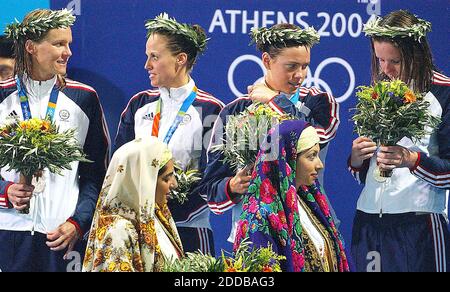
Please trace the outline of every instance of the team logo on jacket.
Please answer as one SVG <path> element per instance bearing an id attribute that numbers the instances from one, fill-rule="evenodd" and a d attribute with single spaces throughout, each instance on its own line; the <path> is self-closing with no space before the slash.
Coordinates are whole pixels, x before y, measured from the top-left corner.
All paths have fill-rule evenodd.
<path id="1" fill-rule="evenodd" d="M 61 110 L 59 113 L 60 120 L 63 121 L 68 121 L 69 117 L 70 119 L 70 114 L 68 110 Z"/>
<path id="2" fill-rule="evenodd" d="M 183 118 L 183 120 L 181 124 L 182 125 L 186 125 L 190 123 L 192 119 L 190 115 L 189 114 L 185 114 Z"/>
<path id="3" fill-rule="evenodd" d="M 154 119 L 154 113 L 150 113 L 143 116 L 144 121 L 145 120 L 149 121 L 153 121 Z"/>

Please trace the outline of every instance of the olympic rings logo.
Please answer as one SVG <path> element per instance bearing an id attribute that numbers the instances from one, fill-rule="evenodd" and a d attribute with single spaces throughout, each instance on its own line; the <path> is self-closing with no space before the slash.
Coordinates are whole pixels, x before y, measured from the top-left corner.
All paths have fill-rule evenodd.
<path id="1" fill-rule="evenodd" d="M 343 66 L 347 72 L 350 81 L 347 89 L 345 93 L 341 96 L 335 98 L 338 103 L 342 103 L 346 101 L 353 93 L 355 87 L 356 81 L 355 73 L 351 65 L 345 60 L 341 58 L 336 57 L 332 57 L 324 60 L 319 64 L 313 75 L 310 68 L 308 68 L 307 79 L 305 77 L 304 86 L 308 87 L 315 86 L 321 88 L 329 93 L 333 94 L 332 90 L 328 83 L 320 78 L 320 76 L 325 67 L 331 64 L 337 64 Z M 235 96 L 240 96 L 245 95 L 237 89 L 234 80 L 234 73 L 236 69 L 242 62 L 249 61 L 254 62 L 259 65 L 263 72 L 263 76 L 266 74 L 266 70 L 263 64 L 261 59 L 256 56 L 252 55 L 242 55 L 234 60 L 230 66 L 228 72 L 228 83 L 231 90 Z M 257 82 L 265 77 L 263 77 L 255 81 Z"/>

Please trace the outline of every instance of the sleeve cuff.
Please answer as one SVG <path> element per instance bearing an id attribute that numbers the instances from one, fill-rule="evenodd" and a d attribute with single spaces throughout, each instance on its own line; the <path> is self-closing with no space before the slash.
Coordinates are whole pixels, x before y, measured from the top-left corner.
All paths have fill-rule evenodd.
<path id="1" fill-rule="evenodd" d="M 275 100 L 279 95 L 275 95 L 268 103 L 268 104 L 273 110 L 279 114 L 284 114 L 283 110 L 278 106 Z"/>
<path id="2" fill-rule="evenodd" d="M 77 231 L 80 238 L 84 237 L 83 236 L 83 232 L 80 226 L 73 218 L 70 218 L 66 221 L 72 223 L 75 227 Z"/>
<path id="3" fill-rule="evenodd" d="M 275 98 L 279 96 L 281 94 L 279 93 L 275 95 L 269 100 L 269 103 L 273 103 L 271 102 L 275 103 Z"/>
<path id="4" fill-rule="evenodd" d="M 356 172 L 360 172 L 362 170 L 362 166 L 358 168 L 352 166 L 351 163 L 351 155 L 348 159 L 347 163 L 348 165 L 348 167 L 351 171 Z"/>
<path id="5" fill-rule="evenodd" d="M 229 185 L 232 178 L 229 178 L 227 182 L 226 181 L 225 190 L 225 194 L 228 200 L 234 203 L 234 204 L 238 204 L 241 200 L 241 196 L 239 195 L 235 195 L 231 192 L 230 185 Z"/>
<path id="6" fill-rule="evenodd" d="M 8 208 L 8 209 L 12 208 L 12 204 L 9 202 L 8 195 L 8 191 L 10 186 L 14 184 L 13 182 L 8 182 L 10 183 L 7 183 L 4 189 L 3 193 L 0 193 L 0 208 L 4 208 L 4 209 Z"/>
<path id="7" fill-rule="evenodd" d="M 418 153 L 418 157 L 414 166 L 409 170 L 412 172 L 416 171 L 421 161 L 421 154 L 422 156 L 421 152 L 416 152 Z"/>

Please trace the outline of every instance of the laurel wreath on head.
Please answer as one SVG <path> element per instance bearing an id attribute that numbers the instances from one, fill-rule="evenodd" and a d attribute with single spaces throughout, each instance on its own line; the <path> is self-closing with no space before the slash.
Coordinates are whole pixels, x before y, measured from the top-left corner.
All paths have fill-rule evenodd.
<path id="1" fill-rule="evenodd" d="M 305 29 L 297 28 L 298 29 L 286 28 L 281 28 L 274 27 L 270 28 L 252 28 L 251 32 L 252 42 L 258 44 L 268 44 L 272 45 L 274 44 L 281 43 L 285 44 L 287 41 L 291 41 L 298 42 L 298 44 L 305 45 L 311 47 L 320 42 L 320 37 L 317 31 L 313 27 L 309 27 Z"/>
<path id="2" fill-rule="evenodd" d="M 199 34 L 195 31 L 191 25 L 187 24 L 183 24 L 176 21 L 175 18 L 170 18 L 167 13 L 162 13 L 153 19 L 147 20 L 145 26 L 147 30 L 147 37 L 149 37 L 152 33 L 160 31 L 165 31 L 174 34 L 181 35 L 185 37 L 193 43 L 199 52 L 203 52 L 206 48 L 207 43 L 209 39 L 203 35 Z"/>
<path id="3" fill-rule="evenodd" d="M 48 16 L 31 19 L 26 23 L 21 23 L 16 19 L 14 23 L 8 25 L 5 30 L 5 33 L 8 38 L 15 40 L 17 40 L 22 37 L 25 37 L 30 34 L 35 35 L 39 38 L 41 35 L 51 29 L 63 28 L 67 28 L 73 25 L 76 19 L 76 17 L 72 14 L 72 10 L 63 9 L 61 10 L 56 10 L 51 12 Z"/>
<path id="4" fill-rule="evenodd" d="M 363 30 L 367 36 L 374 37 L 372 36 L 381 37 L 386 37 L 390 38 L 401 37 L 403 38 L 408 37 L 413 37 L 415 40 L 420 42 L 421 39 L 426 36 L 427 33 L 431 31 L 432 26 L 430 22 L 420 19 L 418 23 L 410 27 L 397 27 L 386 25 L 381 25 L 380 23 L 382 19 L 381 17 L 376 17 L 369 20 L 364 26 Z"/>

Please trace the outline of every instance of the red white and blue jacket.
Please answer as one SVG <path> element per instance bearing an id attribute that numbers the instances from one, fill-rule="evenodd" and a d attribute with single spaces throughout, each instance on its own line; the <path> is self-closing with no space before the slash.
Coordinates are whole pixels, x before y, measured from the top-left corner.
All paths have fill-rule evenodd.
<path id="1" fill-rule="evenodd" d="M 360 184 L 364 184 L 364 188 L 359 198 L 357 208 L 364 212 L 372 214 L 384 213 L 393 214 L 412 212 L 421 212 L 447 214 L 447 207 L 448 191 L 450 187 L 450 78 L 435 71 L 431 89 L 424 98 L 430 102 L 429 112 L 441 119 L 441 124 L 433 133 L 416 143 L 405 137 L 397 144 L 420 154 L 414 169 L 403 168 L 394 170 L 392 177 L 386 185 L 378 183 L 374 180 L 373 172 L 376 166 L 376 157 L 365 161 L 362 167 L 358 169 L 352 167 L 349 160 L 348 166 L 351 173 Z"/>
<path id="2" fill-rule="evenodd" d="M 251 98 L 246 97 L 242 97 L 230 103 L 222 110 L 213 130 L 215 134 L 212 138 L 208 152 L 208 164 L 204 178 L 201 184 L 202 192 L 207 196 L 210 209 L 216 214 L 222 214 L 226 211 L 232 208 L 241 201 L 241 196 L 230 194 L 229 183 L 235 174 L 228 165 L 222 162 L 224 158 L 222 153 L 210 151 L 212 146 L 222 143 L 222 139 L 226 139 L 224 128 L 226 124 L 228 116 L 233 116 L 239 114 L 252 104 Z M 299 119 L 305 120 L 312 124 L 316 128 L 321 140 L 321 148 L 326 149 L 326 145 L 335 137 L 340 122 L 339 117 L 339 105 L 331 94 L 323 92 L 316 88 L 312 88 L 300 87 L 300 99 L 297 105 L 294 105 L 286 95 L 281 94 L 273 98 L 268 104 L 276 111 L 280 113 L 288 113 Z M 326 150 L 321 159 L 325 161 Z"/>
<path id="3" fill-rule="evenodd" d="M 190 79 L 189 83 L 180 88 L 161 88 L 157 90 L 149 90 L 138 93 L 130 100 L 126 108 L 122 114 L 114 146 L 114 151 L 124 144 L 137 138 L 151 135 L 154 117 L 156 113 L 157 100 L 162 99 L 161 117 L 158 137 L 162 142 L 166 135 L 183 103 L 192 91 L 195 85 L 194 80 Z M 193 104 L 188 110 L 183 121 L 175 132 L 168 145 L 173 155 L 175 161 L 182 169 L 194 168 L 199 170 L 202 175 L 206 167 L 206 150 L 210 140 L 212 127 L 219 113 L 223 107 L 223 103 L 208 93 L 199 89 Z M 169 208 L 178 227 L 207 228 L 211 229 L 209 218 L 209 210 L 206 196 L 202 196 L 196 187 L 194 189 L 186 202 L 181 205 L 174 200 L 169 200 Z"/>
<path id="4" fill-rule="evenodd" d="M 43 193 L 35 196 L 31 202 L 30 215 L 21 215 L 13 208 L 8 200 L 7 192 L 12 183 L 19 181 L 19 174 L 5 169 L 1 169 L 0 194 L 0 230 L 19 231 L 29 231 L 33 230 L 45 234 L 56 229 L 59 225 L 67 221 L 73 222 L 81 235 L 90 230 L 92 219 L 107 167 L 109 156 L 109 135 L 100 102 L 96 92 L 92 87 L 70 80 L 66 80 L 67 84 L 59 93 L 54 120 L 60 131 L 71 129 L 76 129 L 76 138 L 92 163 L 83 163 L 75 162 L 71 164 L 72 169 L 63 171 L 61 175 L 50 174 L 48 170 L 44 170 L 44 176 L 46 180 L 46 187 Z M 56 77 L 48 81 L 40 82 L 29 79 L 25 75 L 24 82 L 28 97 L 32 117 L 41 118 L 45 117 L 51 92 L 56 82 Z M 23 116 L 15 78 L 0 83 L 0 124 L 6 122 L 7 117 L 14 113 L 22 120 Z"/>

